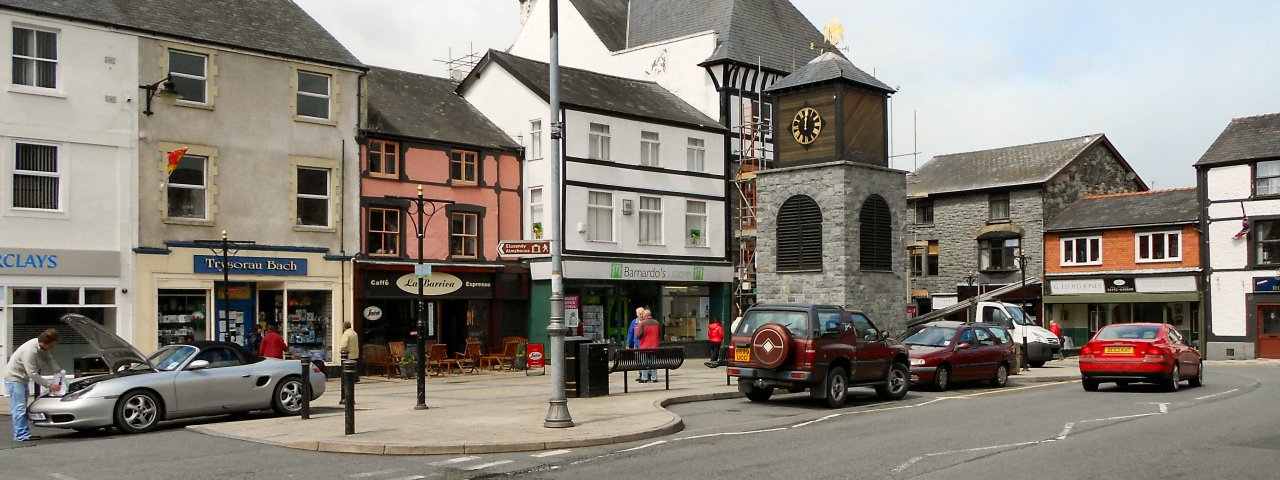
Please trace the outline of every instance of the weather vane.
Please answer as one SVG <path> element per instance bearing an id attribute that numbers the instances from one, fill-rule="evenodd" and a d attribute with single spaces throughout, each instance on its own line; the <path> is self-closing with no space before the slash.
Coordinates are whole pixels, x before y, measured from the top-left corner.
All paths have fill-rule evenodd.
<path id="1" fill-rule="evenodd" d="M 837 17 L 832 17 L 828 23 L 823 29 L 824 45 L 820 48 L 824 51 L 829 47 L 835 50 L 848 51 L 848 47 L 844 42 L 845 27 Z M 819 46 L 811 42 L 810 49 L 819 49 Z"/>

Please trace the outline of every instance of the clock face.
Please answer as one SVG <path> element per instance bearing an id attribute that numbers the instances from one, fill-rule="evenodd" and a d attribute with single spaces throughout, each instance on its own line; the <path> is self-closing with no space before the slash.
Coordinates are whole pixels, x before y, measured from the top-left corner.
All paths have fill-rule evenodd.
<path id="1" fill-rule="evenodd" d="M 804 107 L 798 111 L 793 119 L 791 126 L 791 131 L 796 141 L 803 145 L 809 145 L 813 143 L 820 134 L 824 125 L 824 121 L 818 112 L 811 107 Z"/>

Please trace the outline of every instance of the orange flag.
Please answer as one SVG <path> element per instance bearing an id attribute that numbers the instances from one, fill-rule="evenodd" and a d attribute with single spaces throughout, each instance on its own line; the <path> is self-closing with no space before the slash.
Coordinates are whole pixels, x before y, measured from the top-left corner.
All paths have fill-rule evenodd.
<path id="1" fill-rule="evenodd" d="M 168 162 L 166 168 L 166 174 L 169 175 L 177 168 L 182 158 L 189 148 L 183 147 L 168 153 Z"/>

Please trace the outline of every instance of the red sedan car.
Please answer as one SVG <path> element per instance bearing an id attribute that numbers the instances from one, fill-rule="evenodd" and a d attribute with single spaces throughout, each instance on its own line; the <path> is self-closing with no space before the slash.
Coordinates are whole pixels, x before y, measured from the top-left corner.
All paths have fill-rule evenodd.
<path id="1" fill-rule="evenodd" d="M 1181 382 L 1186 379 L 1192 387 L 1197 387 L 1203 384 L 1203 361 L 1200 352 L 1186 344 L 1181 334 L 1175 329 L 1165 324 L 1155 323 L 1129 323 L 1104 326 L 1080 351 L 1079 362 L 1083 386 L 1086 391 L 1096 391 L 1101 382 L 1114 382 L 1121 387 L 1133 382 L 1144 382 L 1162 384 L 1170 391 L 1177 391 Z"/>
<path id="2" fill-rule="evenodd" d="M 953 381 L 987 380 L 992 387 L 1002 387 L 1007 384 L 1009 370 L 1014 362 L 1014 345 L 1006 340 L 1009 336 L 999 327 L 980 324 L 949 321 L 939 321 L 918 326 L 908 330 L 902 342 L 909 347 L 911 382 L 915 384 L 927 384 L 939 391 L 945 391 Z"/>

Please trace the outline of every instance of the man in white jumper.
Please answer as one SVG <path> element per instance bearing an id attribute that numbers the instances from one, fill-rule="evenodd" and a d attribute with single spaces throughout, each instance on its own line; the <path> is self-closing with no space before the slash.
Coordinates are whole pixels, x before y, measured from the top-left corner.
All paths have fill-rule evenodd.
<path id="1" fill-rule="evenodd" d="M 41 438 L 30 434 L 27 410 L 28 385 L 32 381 L 46 388 L 53 388 L 53 383 L 40 375 L 42 367 L 51 372 L 56 372 L 61 370 L 50 352 L 61 341 L 58 332 L 52 328 L 44 331 L 37 337 L 26 342 L 14 351 L 10 357 L 4 373 L 4 382 L 9 401 L 12 418 L 14 441 L 22 442 Z"/>

